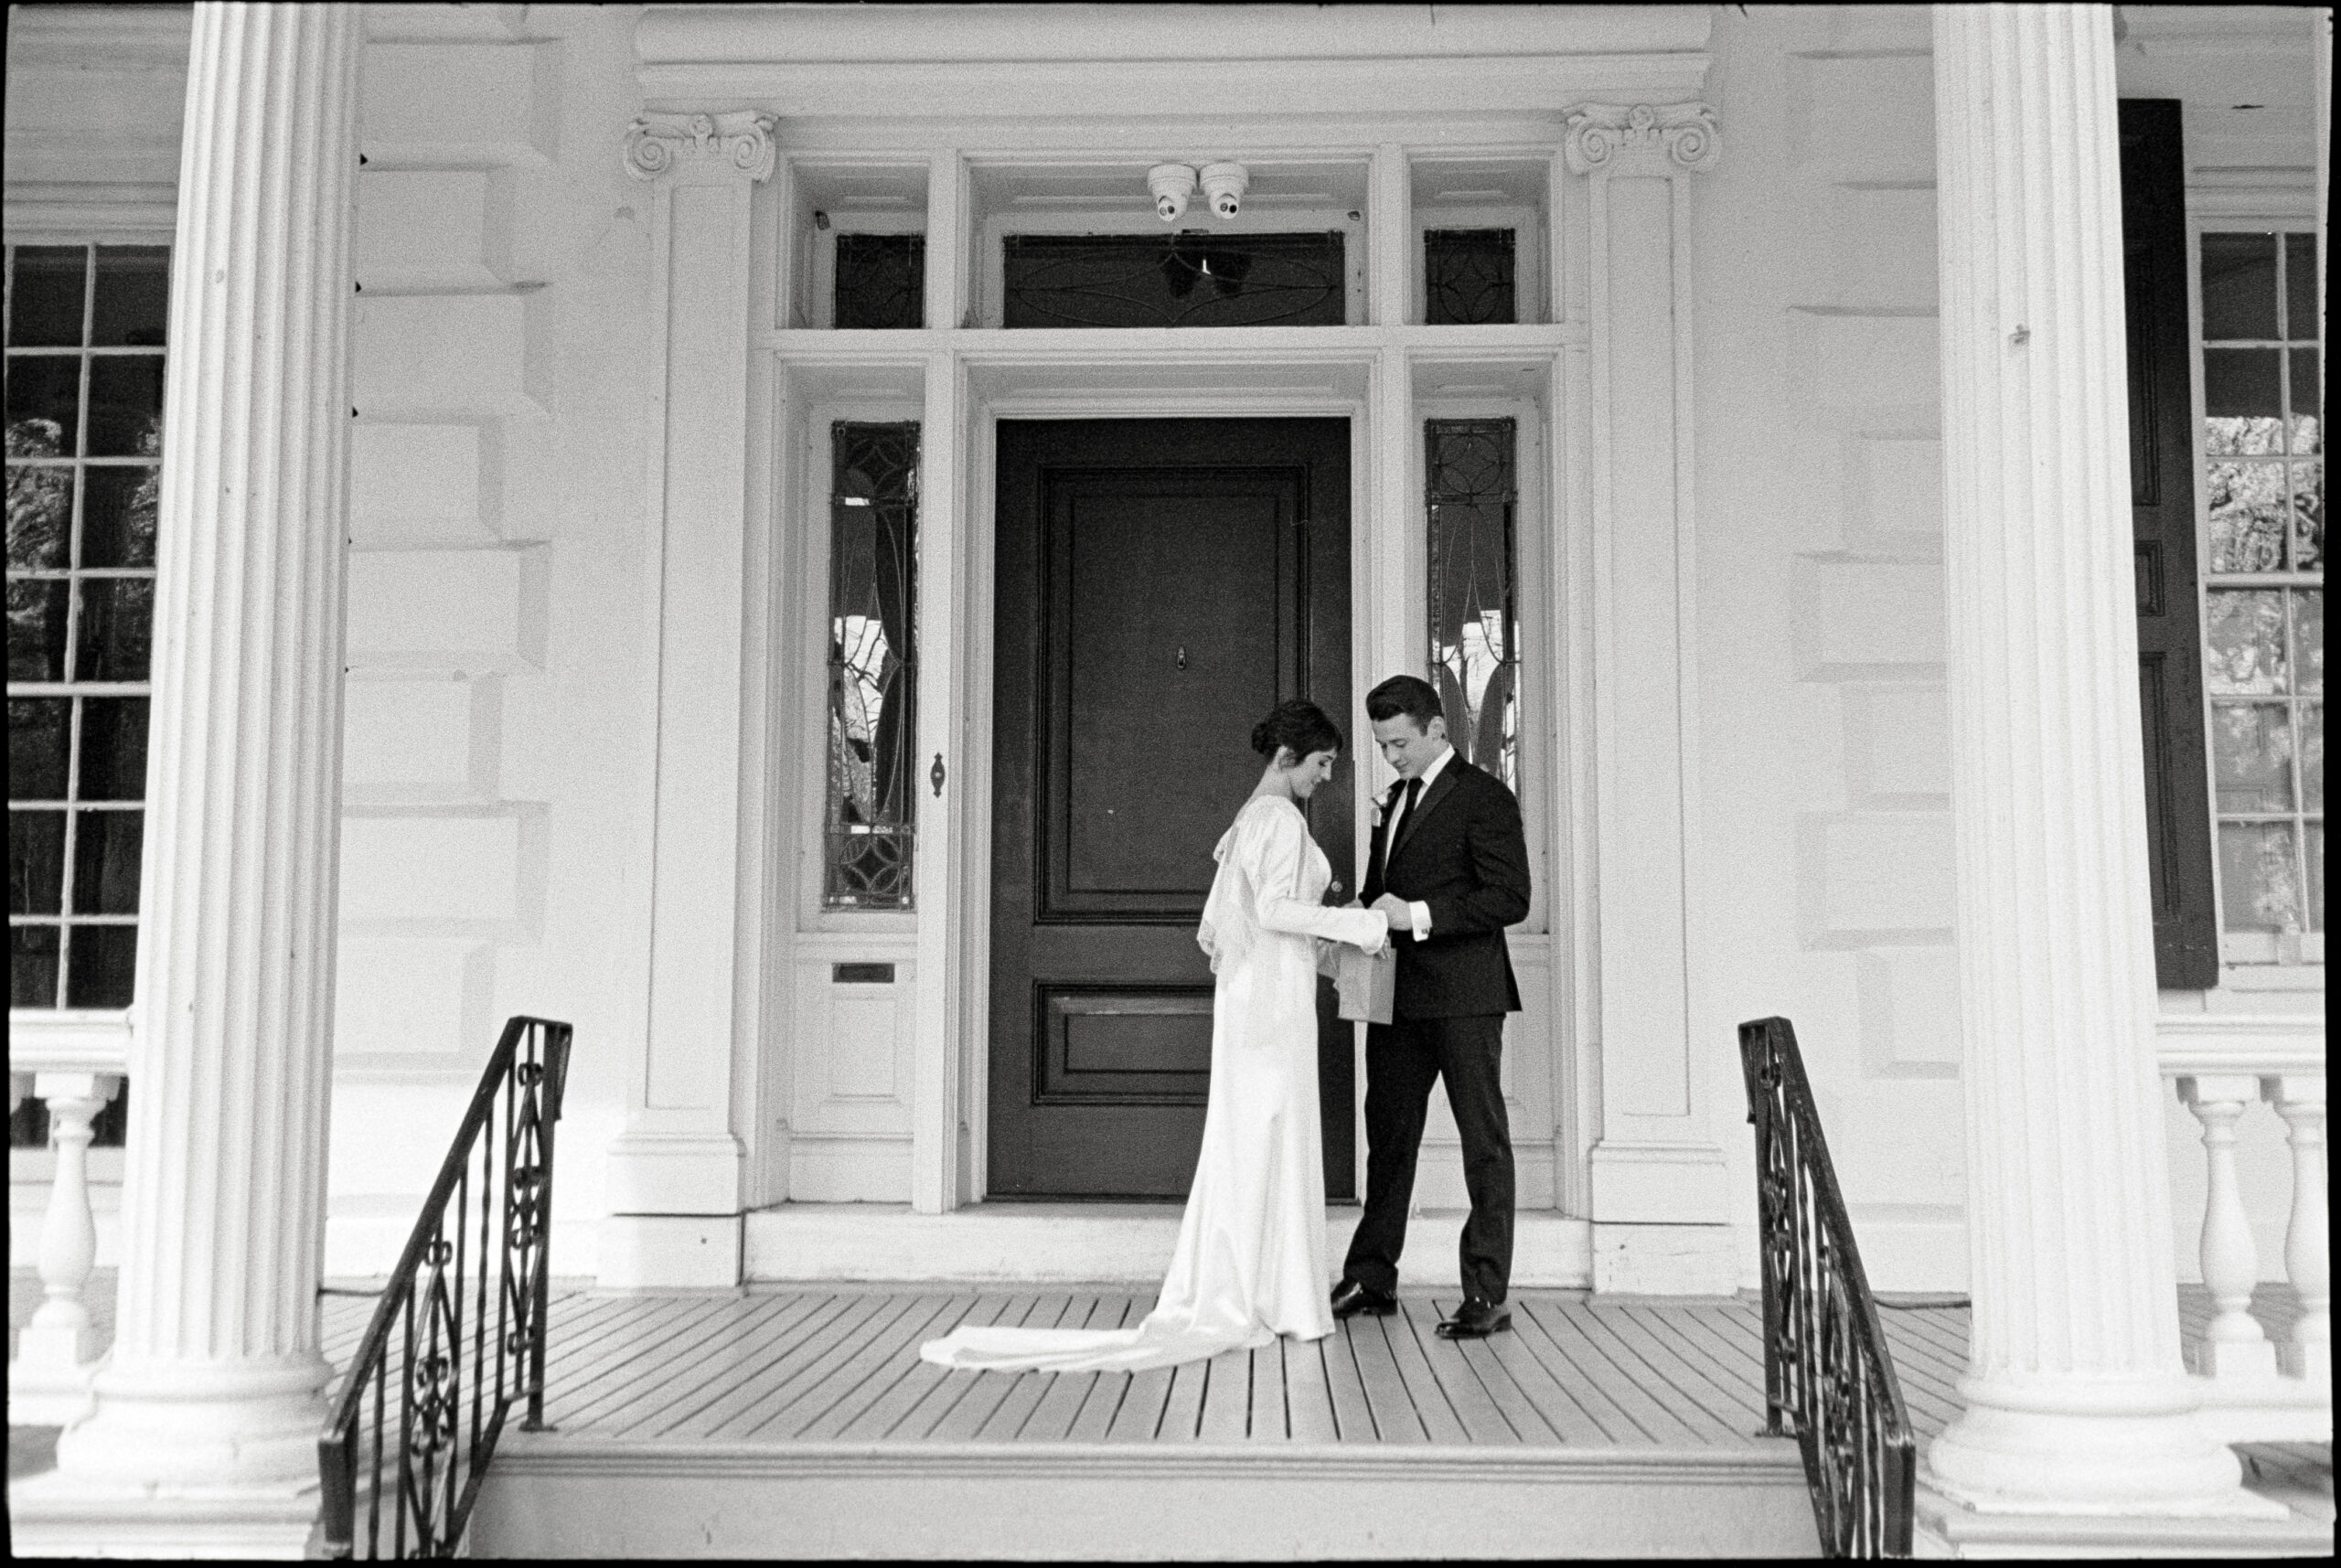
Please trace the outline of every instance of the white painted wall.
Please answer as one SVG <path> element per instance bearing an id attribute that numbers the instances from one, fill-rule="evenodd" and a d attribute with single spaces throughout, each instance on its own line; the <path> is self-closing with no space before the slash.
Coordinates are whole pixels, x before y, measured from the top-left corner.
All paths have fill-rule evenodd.
<path id="1" fill-rule="evenodd" d="M 593 1272 L 608 1147 L 620 1132 L 647 1027 L 657 677 L 647 498 L 650 192 L 622 171 L 618 141 L 638 106 L 630 8 L 378 6 L 364 68 L 345 837 L 328 1269 L 379 1269 L 400 1240 L 501 1019 L 526 1010 L 572 1020 L 580 1041 L 561 1139 L 559 1268 Z M 1732 1031 L 1739 1020 L 1780 1012 L 1797 1021 L 1875 1283 L 1886 1288 L 1957 1288 L 1965 1269 L 1940 643 L 1930 65 L 1922 8 L 1716 8 L 1708 80 L 1726 153 L 1694 186 L 1698 713 L 1692 1016 L 1712 1141 L 1727 1153 L 1746 1281 L 1752 1283 L 1753 1174 Z M 797 1148 L 766 1150 L 764 1183 L 810 1199 L 906 1197 L 910 940 L 901 932 L 849 954 L 812 919 L 771 1006 L 773 1083 L 739 1103 L 800 1130 Z M 41 68 L 10 49 L 9 193 L 80 170 L 152 191 L 177 131 L 168 60 L 108 75 Z M 2285 78 L 2253 96 L 2281 106 L 2259 121 L 2226 106 L 2294 57 L 2154 38 L 2198 25 L 2131 6 L 2122 91 L 2186 96 L 2201 185 L 2227 190 L 2312 158 Z M 2285 1173 L 2272 1112 L 2246 1115 L 2242 1160 L 2267 1273 L 2278 1269 Z M 2173 1104 L 2170 1127 L 2181 1267 L 2189 1267 L 2200 1179 L 2192 1121 Z M 897 956 L 903 983 L 886 999 L 831 993 L 828 963 Z M 2321 974 L 2312 993 L 2228 989 L 2165 1005 L 2322 1010 Z M 37 1209 L 36 1157 L 20 1160 L 11 1210 Z M 809 1032 L 865 1040 L 857 1054 L 807 1049 Z M 793 410 L 850 389 L 801 380 Z M 782 432 L 771 485 L 793 485 Z M 2274 34 L 2279 12 L 2237 23 Z"/>
<path id="2" fill-rule="evenodd" d="M 571 1020 L 578 1041 L 559 1147 L 559 1268 L 589 1273 L 621 1083 L 645 1009 L 647 898 L 640 855 L 649 799 L 655 663 L 645 611 L 647 291 L 647 198 L 620 168 L 616 142 L 636 107 L 628 8 L 399 6 L 370 15 L 363 81 L 356 262 L 359 286 L 341 931 L 328 1268 L 355 1273 L 382 1266 L 399 1243 L 504 1017 L 526 1011 Z"/>
<path id="3" fill-rule="evenodd" d="M 1716 895 L 1697 915 L 1705 978 L 1698 1031 L 1713 1042 L 1718 1106 L 1745 1108 L 1731 1045 L 1737 1022 L 1777 1013 L 1794 1021 L 1872 1280 L 1885 1288 L 1959 1288 L 1965 1275 L 1957 992 L 1949 927 L 1951 878 L 1942 636 L 1931 82 L 1927 12 L 1920 8 L 1718 10 L 1710 91 L 1727 132 L 1727 153 L 1702 196 L 1699 396 L 1705 883 Z M 1717 1127 L 1737 1189 L 1753 1199 L 1752 1139 L 1746 1130 Z M 1755 1284 L 1752 1229 L 1743 1232 L 1742 1279 Z"/>

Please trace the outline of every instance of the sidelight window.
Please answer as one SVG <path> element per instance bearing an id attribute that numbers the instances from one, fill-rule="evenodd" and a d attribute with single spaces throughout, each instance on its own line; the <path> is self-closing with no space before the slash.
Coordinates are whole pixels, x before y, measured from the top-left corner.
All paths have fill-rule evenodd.
<path id="1" fill-rule="evenodd" d="M 920 428 L 917 423 L 839 422 L 833 425 L 828 683 L 828 805 L 825 824 L 824 908 L 835 910 L 906 910 L 911 908 L 914 810 L 915 580 Z"/>
<path id="2" fill-rule="evenodd" d="M 1440 692 L 1450 739 L 1461 756 L 1519 790 L 1519 655 L 1516 549 L 1516 421 L 1505 418 L 1426 421 L 1426 450 L 1430 677 Z"/>
<path id="3" fill-rule="evenodd" d="M 2205 630 L 2223 955 L 2230 962 L 2295 962 L 2320 957 L 2324 926 L 2323 711 L 2322 708 L 2324 525 L 2321 312 L 2315 234 L 2267 232 L 2204 232 L 2199 251 L 2208 548 Z"/>
<path id="4" fill-rule="evenodd" d="M 132 1001 L 139 909 L 168 272 L 166 248 L 88 245 L 15 246 L 6 250 L 6 426 L 11 1004 L 16 1008 L 123 1008 Z"/>

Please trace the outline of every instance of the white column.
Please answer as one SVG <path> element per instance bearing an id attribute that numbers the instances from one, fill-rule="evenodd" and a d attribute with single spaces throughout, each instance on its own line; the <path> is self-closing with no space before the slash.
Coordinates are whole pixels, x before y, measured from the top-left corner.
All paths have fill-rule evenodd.
<path id="1" fill-rule="evenodd" d="M 732 1124 L 732 1061 L 756 976 L 743 970 L 743 904 L 761 897 L 759 867 L 743 855 L 742 773 L 754 760 L 743 752 L 747 530 L 747 432 L 740 411 L 748 395 L 753 187 L 770 176 L 775 158 L 772 115 L 741 110 L 719 114 L 649 113 L 634 121 L 624 146 L 627 173 L 652 185 L 654 352 L 648 366 L 654 409 L 647 499 L 659 549 L 652 584 L 657 664 L 647 1037 L 628 1089 L 625 1129 L 610 1149 L 600 1277 L 612 1286 L 732 1285 L 740 1279 L 743 1150 Z"/>
<path id="2" fill-rule="evenodd" d="M 2110 13 L 2102 5 L 1937 5 L 1935 12 L 1949 688 L 1973 1317 L 1964 1410 L 1926 1455 L 1931 1485 L 1978 1509 L 2027 1512 L 2200 1512 L 2240 1505 L 2238 1460 L 2197 1428 L 2180 1351 L 2157 1070 L 2133 604 L 2116 105 Z"/>
<path id="3" fill-rule="evenodd" d="M 198 1493 L 208 1519 L 273 1521 L 303 1533 L 314 1510 L 321 1391 L 330 1373 L 318 1342 L 339 803 L 355 74 L 361 27 L 354 5 L 204 5 L 195 7 L 174 257 L 141 943 L 123 1211 L 125 1238 L 112 1359 L 97 1379 L 94 1413 L 62 1435 L 58 1483 L 127 1489 L 146 1511 L 192 1518 Z M 227 1550 L 262 1550 L 249 1531 Z"/>
<path id="4" fill-rule="evenodd" d="M 96 1258 L 97 1238 L 88 1181 L 88 1152 L 93 1137 L 92 1120 L 121 1088 L 118 1073 L 42 1072 L 33 1077 L 33 1088 L 48 1108 L 55 1165 L 38 1242 L 37 1264 L 45 1298 L 19 1337 L 16 1354 L 7 1369 L 9 1417 L 14 1424 L 64 1424 L 85 1412 L 99 1344 L 91 1312 L 81 1297 Z"/>
<path id="5" fill-rule="evenodd" d="M 1596 785 L 1594 877 L 1598 915 L 1598 1136 L 1587 1159 L 1595 1290 L 1608 1293 L 1731 1293 L 1738 1281 L 1728 1226 L 1746 1200 L 1729 1188 L 1707 1107 L 1715 1041 L 1694 1041 L 1690 931 L 1701 903 L 1695 880 L 1697 682 L 1693 438 L 1692 179 L 1714 165 L 1721 151 L 1714 111 L 1704 103 L 1583 105 L 1569 113 L 1564 151 L 1568 169 L 1587 178 L 1592 565 L 1591 592 Z"/>

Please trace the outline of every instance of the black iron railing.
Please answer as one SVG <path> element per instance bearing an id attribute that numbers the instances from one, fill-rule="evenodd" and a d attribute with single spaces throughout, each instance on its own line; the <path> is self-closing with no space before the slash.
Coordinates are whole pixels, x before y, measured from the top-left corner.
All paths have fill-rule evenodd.
<path id="1" fill-rule="evenodd" d="M 524 1430 L 540 1428 L 543 1406 L 554 1144 L 572 1034 L 569 1024 L 515 1016 L 507 1025 L 341 1386 L 320 1445 L 324 1549 L 327 1558 L 450 1556 L 459 1552 L 473 1507 L 508 1414 L 516 1402 L 525 1402 Z"/>
<path id="2" fill-rule="evenodd" d="M 1751 1123 L 1756 1129 L 1769 1433 L 1792 1432 L 1801 1450 L 1823 1552 L 1830 1556 L 1908 1558 L 1912 1542 L 1916 1444 L 1833 1168 L 1790 1022 L 1772 1017 L 1740 1025 L 1739 1042 Z"/>

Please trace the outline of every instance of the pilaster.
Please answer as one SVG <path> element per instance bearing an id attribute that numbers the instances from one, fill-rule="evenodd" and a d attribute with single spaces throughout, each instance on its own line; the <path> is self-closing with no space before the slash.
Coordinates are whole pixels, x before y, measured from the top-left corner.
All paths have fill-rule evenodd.
<path id="1" fill-rule="evenodd" d="M 1564 152 L 1569 171 L 1587 179 L 1593 630 L 1598 958 L 1598 1115 L 1588 1179 L 1596 1290 L 1728 1293 L 1737 1283 L 1727 1232 L 1733 1208 L 1722 1153 L 1709 1133 L 1708 1072 L 1694 1045 L 1690 920 L 1698 904 L 1692 845 L 1697 813 L 1694 529 L 1692 413 L 1691 176 L 1714 165 L 1720 150 L 1714 111 L 1705 104 L 1583 104 L 1569 113 Z"/>
<path id="2" fill-rule="evenodd" d="M 123 1185 L 124 1252 L 112 1361 L 96 1376 L 94 1412 L 61 1435 L 56 1473 L 11 1495 L 15 1549 L 298 1555 L 315 1511 L 315 1441 L 329 1369 L 319 1350 L 316 1291 L 322 1254 L 340 763 L 351 228 L 358 20 L 354 5 L 200 5 L 195 7 L 174 255 L 144 882 L 131 1075 L 135 1078 Z"/>
<path id="3" fill-rule="evenodd" d="M 741 963 L 744 904 L 761 894 L 743 856 L 747 528 L 747 433 L 739 411 L 748 402 L 753 188 L 771 176 L 775 157 L 771 114 L 746 110 L 714 114 L 647 113 L 631 123 L 623 150 L 627 173 L 652 185 L 653 352 L 647 369 L 654 406 L 647 488 L 657 551 L 652 588 L 657 663 L 647 1033 L 625 1096 L 626 1128 L 611 1147 L 601 1275 L 605 1285 L 731 1285 L 738 1282 L 744 1152 L 732 1126 L 732 1065 L 754 965 Z"/>
<path id="4" fill-rule="evenodd" d="M 1940 1495 L 1979 1512 L 2197 1514 L 2248 1510 L 2235 1456 L 2199 1430 L 2181 1361 L 2157 1071 L 2134 615 L 2115 87 L 2110 14 L 2102 5 L 1938 6 L 1934 13 L 1948 640 L 1956 888 L 1973 1313 L 1965 1410 L 1926 1452 L 1924 1479 Z"/>

